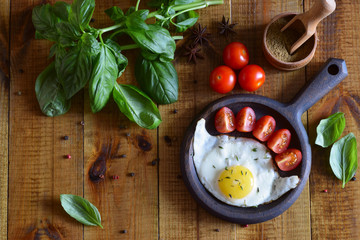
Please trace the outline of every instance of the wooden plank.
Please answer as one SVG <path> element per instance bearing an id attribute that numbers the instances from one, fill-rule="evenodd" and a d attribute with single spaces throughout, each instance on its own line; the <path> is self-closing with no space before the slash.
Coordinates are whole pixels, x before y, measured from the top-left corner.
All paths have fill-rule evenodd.
<path id="1" fill-rule="evenodd" d="M 48 55 L 51 43 L 45 40 L 34 40 L 34 30 L 31 19 L 32 8 L 43 1 L 28 1 L 24 0 L 11 3 L 11 78 L 12 76 L 11 87 L 13 93 L 21 92 L 10 97 L 9 163 L 9 174 L 8 239 L 42 239 L 46 238 L 61 239 L 81 239 L 83 235 L 83 227 L 64 212 L 60 204 L 59 197 L 61 193 L 83 194 L 83 128 L 79 123 L 83 118 L 83 106 L 82 93 L 73 98 L 71 110 L 65 115 L 53 118 L 46 117 L 40 111 L 34 91 L 35 78 L 50 62 Z M 64 159 L 65 154 L 72 154 L 72 159 Z M 68 135 L 70 139 L 67 141 L 63 140 L 64 135 Z"/>
<path id="2" fill-rule="evenodd" d="M 211 45 L 203 48 L 202 53 L 205 57 L 204 60 L 199 59 L 197 64 L 189 63 L 186 62 L 187 58 L 182 56 L 184 50 L 180 46 L 185 46 L 187 40 L 178 41 L 178 52 L 175 63 L 176 68 L 179 75 L 179 99 L 177 103 L 165 106 L 161 106 L 161 110 L 164 121 L 159 129 L 160 183 L 159 189 L 160 197 L 160 239 L 235 239 L 235 226 L 212 216 L 195 203 L 179 176 L 180 172 L 179 160 L 180 146 L 183 136 L 188 126 L 197 113 L 201 111 L 204 106 L 217 97 L 210 89 L 208 83 L 208 78 L 211 71 L 214 66 L 218 65 L 220 57 L 216 47 L 224 40 L 219 37 L 216 21 L 220 21 L 223 14 L 230 16 L 230 1 L 224 1 L 225 4 L 218 6 L 212 6 L 199 11 L 200 17 L 198 21 L 203 27 L 207 27 L 207 33 L 210 33 Z M 176 115 L 174 112 L 175 108 L 177 111 Z M 185 35 L 188 36 L 189 30 Z"/>
<path id="3" fill-rule="evenodd" d="M 359 62 L 360 28 L 358 24 L 360 20 L 359 11 L 359 1 L 348 1 L 337 1 L 337 8 L 333 14 L 328 17 L 318 26 L 317 31 L 319 35 L 319 42 L 317 52 L 313 60 L 308 68 L 308 77 L 312 76 L 329 57 L 335 57 L 345 59 L 349 75 L 343 82 L 313 107 L 309 111 L 310 140 L 313 147 L 313 159 L 312 170 L 310 178 L 311 194 L 311 213 L 312 239 L 358 239 L 360 235 L 359 225 L 360 205 L 359 201 L 360 195 L 359 189 L 360 185 L 360 181 L 350 181 L 343 190 L 341 187 L 341 181 L 335 178 L 329 166 L 329 156 L 330 148 L 324 149 L 314 145 L 316 134 L 316 127 L 320 120 L 327 117 L 332 113 L 340 111 L 345 113 L 346 123 L 346 127 L 342 137 L 352 131 L 359 140 L 360 133 L 359 110 L 360 83 L 357 78 L 360 72 Z M 315 1 L 305 1 L 307 10 Z M 325 188 L 328 192 L 324 193 Z"/>
<path id="4" fill-rule="evenodd" d="M 250 56 L 250 63 L 262 66 L 266 74 L 266 79 L 264 85 L 255 93 L 275 99 L 281 102 L 287 102 L 292 99 L 299 90 L 305 84 L 305 69 L 291 72 L 286 72 L 280 71 L 271 66 L 263 56 L 262 45 L 263 32 L 266 25 L 272 18 L 281 13 L 286 12 L 302 12 L 302 8 L 301 1 L 232 1 L 232 22 L 239 22 L 238 29 L 238 36 L 232 38 L 230 41 L 238 41 L 242 42 L 247 46 Z M 241 226 L 237 226 L 236 231 L 237 238 L 262 239 L 310 239 L 310 212 L 309 189 L 307 184 L 298 200 L 286 211 L 281 215 L 274 219 L 260 224 L 250 225 L 246 229 Z M 304 123 L 306 125 L 306 114 L 303 115 Z M 245 92 L 237 90 L 235 92 Z"/>
<path id="5" fill-rule="evenodd" d="M 1 28 L 0 35 L 0 101 L 0 239 L 7 239 L 7 229 L 8 189 L 8 136 L 9 120 L 8 116 L 9 106 L 9 95 L 10 75 L 9 52 L 9 46 L 10 2 L 9 0 L 4 1 L 1 9 L 0 10 L 0 24 Z"/>
<path id="6" fill-rule="evenodd" d="M 85 178 L 84 186 L 86 198 L 96 205 L 101 213 L 104 229 L 96 228 L 85 228 L 84 238 L 89 240 L 114 239 L 156 239 L 158 235 L 158 174 L 157 166 L 150 165 L 152 161 L 157 158 L 157 130 L 146 130 L 129 121 L 119 110 L 112 99 L 100 113 L 92 114 L 90 108 L 87 90 L 85 90 L 85 155 L 85 166 L 84 170 Z M 104 14 L 104 10 L 116 5 L 125 10 L 130 6 L 134 6 L 136 2 L 132 0 L 124 1 L 97 1 L 94 16 L 94 26 L 100 28 L 113 25 L 109 18 Z M 129 64 L 119 82 L 135 84 L 134 71 L 135 56 L 139 53 L 136 51 L 123 52 L 129 60 Z M 95 181 L 103 170 L 104 180 L 97 182 L 90 179 L 91 175 Z M 94 171 L 93 166 L 97 166 L 100 171 Z M 119 176 L 119 179 L 111 179 L 115 175 Z M 140 8 L 146 6 L 141 4 Z M 134 173 L 133 177 L 128 175 Z"/>

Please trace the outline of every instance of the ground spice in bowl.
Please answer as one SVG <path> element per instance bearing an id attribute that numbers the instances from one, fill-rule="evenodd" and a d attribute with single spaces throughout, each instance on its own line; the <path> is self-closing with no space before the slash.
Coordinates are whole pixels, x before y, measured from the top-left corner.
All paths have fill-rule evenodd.
<path id="1" fill-rule="evenodd" d="M 283 27 L 291 20 L 293 16 L 287 16 L 278 19 L 269 26 L 266 37 L 266 45 L 270 52 L 272 56 L 280 61 L 287 62 L 296 62 L 301 60 L 307 57 L 311 52 L 314 47 L 314 43 L 315 39 L 313 35 L 309 40 L 308 40 L 294 53 L 291 56 L 288 51 L 291 47 L 302 35 L 303 31 L 290 27 L 283 32 L 281 32 L 282 27 Z"/>

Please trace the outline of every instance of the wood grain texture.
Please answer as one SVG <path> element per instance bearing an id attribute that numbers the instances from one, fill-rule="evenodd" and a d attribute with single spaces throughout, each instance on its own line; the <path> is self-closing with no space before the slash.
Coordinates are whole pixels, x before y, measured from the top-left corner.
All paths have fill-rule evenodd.
<path id="1" fill-rule="evenodd" d="M 104 228 L 85 228 L 84 238 L 97 240 L 108 239 L 156 239 L 158 235 L 158 173 L 157 166 L 150 165 L 152 161 L 157 158 L 157 130 L 146 130 L 129 121 L 119 110 L 116 104 L 111 100 L 103 110 L 95 115 L 91 113 L 87 90 L 85 88 L 85 127 L 84 153 L 85 157 L 84 177 L 85 198 L 97 206 L 101 214 Z M 125 11 L 131 6 L 135 6 L 135 1 L 127 0 L 125 1 L 97 1 L 94 16 L 94 27 L 101 28 L 113 25 L 109 17 L 103 11 L 116 5 Z M 123 52 L 129 61 L 129 65 L 119 80 L 119 83 L 136 84 L 134 73 L 134 63 L 139 52 L 135 50 Z M 93 167 L 98 168 L 103 172 L 96 172 Z M 96 178 L 100 175 L 104 174 L 104 179 Z M 91 176 L 98 179 L 98 182 L 92 180 Z M 119 176 L 119 179 L 113 179 L 113 176 Z M 133 178 L 128 174 L 134 173 Z M 141 4 L 140 9 L 146 6 Z"/>
<path id="2" fill-rule="evenodd" d="M 44 116 L 41 112 L 36 99 L 34 89 L 36 76 L 52 61 L 47 58 L 51 43 L 44 40 L 34 40 L 34 29 L 31 19 L 31 11 L 34 6 L 41 3 L 41 1 L 12 1 L 11 8 L 11 57 L 10 61 L 11 67 L 11 87 L 13 94 L 21 91 L 21 95 L 11 94 L 10 101 L 9 164 L 9 182 L 8 239 L 45 239 L 46 237 L 54 239 L 81 239 L 83 235 L 82 226 L 64 212 L 60 205 L 59 196 L 62 192 L 83 195 L 83 131 L 82 126 L 78 124 L 83 118 L 82 101 L 81 93 L 73 99 L 71 111 L 63 116 L 52 118 Z M 71 154 L 73 159 L 64 159 L 65 154 Z M 62 139 L 66 134 L 71 138 L 67 141 Z"/>
<path id="3" fill-rule="evenodd" d="M 308 75 L 311 76 L 328 57 L 335 57 L 345 59 L 348 69 L 349 75 L 337 88 L 333 90 L 325 97 L 313 107 L 309 110 L 310 141 L 313 146 L 313 166 L 310 178 L 311 190 L 311 217 L 312 239 L 358 239 L 360 235 L 359 225 L 360 205 L 359 201 L 360 193 L 358 190 L 360 186 L 359 181 L 350 181 L 343 190 L 341 187 L 341 181 L 334 177 L 329 165 L 329 156 L 330 148 L 324 149 L 314 144 L 316 136 L 316 127 L 320 120 L 327 117 L 331 114 L 340 111 L 345 113 L 346 126 L 342 137 L 352 131 L 359 140 L 360 133 L 359 129 L 360 89 L 360 82 L 358 81 L 359 67 L 359 59 L 360 29 L 358 24 L 360 20 L 359 11 L 359 1 L 337 1 L 337 7 L 334 13 L 328 17 L 318 26 L 319 42 L 317 52 L 315 58 L 308 68 Z M 305 1 L 307 10 L 312 5 L 314 1 Z M 324 193 L 325 188 L 328 192 Z"/>
<path id="4" fill-rule="evenodd" d="M 9 42 L 10 26 L 9 28 L 10 20 L 10 1 L 6 0 L 7 1 L 3 1 L 2 7 L 0 10 L 0 57 L 0 239 L 5 240 L 7 237 L 7 221 L 8 199 L 8 139 L 9 119 L 8 115 L 9 107 L 10 78 L 9 47 Z"/>
<path id="5" fill-rule="evenodd" d="M 302 8 L 301 1 L 279 1 L 275 2 L 263 1 L 232 1 L 232 16 L 233 22 L 239 22 L 239 36 L 236 40 L 243 42 L 247 46 L 250 56 L 250 63 L 259 65 L 263 67 L 267 77 L 263 86 L 255 93 L 275 99 L 281 102 L 286 102 L 290 101 L 305 83 L 305 69 L 291 72 L 284 72 L 273 68 L 265 59 L 261 47 L 261 43 L 265 26 L 272 18 L 281 13 L 286 12 L 302 12 Z M 245 229 L 241 226 L 237 226 L 236 233 L 237 239 L 245 238 L 254 239 L 310 239 L 311 235 L 310 224 L 310 217 L 309 190 L 308 183 L 299 198 L 286 212 L 274 219 L 261 224 L 251 225 Z M 306 125 L 306 114 L 304 114 L 304 122 Z M 296 228 L 291 226 L 297 226 Z"/>

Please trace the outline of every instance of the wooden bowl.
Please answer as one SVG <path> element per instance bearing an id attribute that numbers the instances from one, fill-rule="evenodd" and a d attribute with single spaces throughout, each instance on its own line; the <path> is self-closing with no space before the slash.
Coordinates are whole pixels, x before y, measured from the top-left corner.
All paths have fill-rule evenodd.
<path id="1" fill-rule="evenodd" d="M 317 45 L 318 37 L 316 31 L 315 34 L 307 41 L 311 41 L 313 42 L 313 46 L 311 52 L 304 58 L 298 61 L 292 62 L 288 62 L 282 61 L 276 58 L 271 52 L 267 46 L 267 42 L 266 44 L 268 30 L 271 24 L 272 24 L 279 19 L 284 17 L 293 16 L 297 15 L 297 13 L 282 13 L 273 18 L 270 22 L 266 27 L 264 31 L 262 46 L 265 57 L 271 65 L 281 70 L 290 71 L 302 68 L 303 67 L 309 63 L 312 59 L 315 53 Z"/>

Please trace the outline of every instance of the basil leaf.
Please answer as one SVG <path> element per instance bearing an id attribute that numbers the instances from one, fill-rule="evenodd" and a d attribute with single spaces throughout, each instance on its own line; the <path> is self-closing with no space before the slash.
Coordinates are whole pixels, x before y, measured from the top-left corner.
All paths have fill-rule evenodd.
<path id="1" fill-rule="evenodd" d="M 121 53 L 121 49 L 119 44 L 118 44 L 114 41 L 110 39 L 108 39 L 106 40 L 106 44 L 113 52 L 114 56 L 115 56 L 118 67 L 118 76 L 116 77 L 120 77 L 125 70 L 128 64 L 128 59 L 122 54 Z"/>
<path id="2" fill-rule="evenodd" d="M 340 112 L 339 112 L 332 115 L 325 119 L 321 120 L 318 126 L 317 127 L 317 137 L 315 143 L 315 144 L 323 147 L 327 147 L 334 143 L 341 135 L 345 127 L 345 120 L 344 113 Z"/>
<path id="3" fill-rule="evenodd" d="M 32 15 L 32 21 L 37 33 L 37 37 L 41 36 L 41 38 L 45 38 L 52 41 L 57 41 L 59 35 L 57 31 L 55 26 L 60 20 L 53 12 L 52 8 L 50 4 L 46 4 L 46 5 L 37 6 L 33 8 Z"/>
<path id="4" fill-rule="evenodd" d="M 349 134 L 342 138 L 333 145 L 331 149 L 330 156 L 330 165 L 333 172 L 338 179 L 342 180 L 343 183 L 342 186 L 344 188 L 346 183 L 350 181 L 355 174 L 358 166 L 357 153 L 357 146 L 356 139 L 353 133 L 349 133 Z"/>
<path id="5" fill-rule="evenodd" d="M 89 90 L 90 102 L 91 108 L 93 113 L 100 111 L 107 103 L 114 87 L 115 82 L 117 78 L 118 72 L 118 68 L 117 63 L 115 57 L 110 49 L 106 45 L 102 45 L 101 50 L 96 59 L 91 78 L 89 84 Z"/>
<path id="6" fill-rule="evenodd" d="M 62 1 L 57 1 L 53 6 L 53 10 L 54 14 L 62 20 L 64 21 L 68 21 L 70 11 L 71 7 L 71 5 Z"/>
<path id="7" fill-rule="evenodd" d="M 151 129 L 158 127 L 162 120 L 160 114 L 159 110 L 149 97 L 139 89 L 137 87 L 130 85 L 119 84 L 115 83 L 115 86 L 113 92 L 113 97 L 119 108 L 121 112 L 127 116 L 129 120 L 136 122 L 140 126 L 144 128 Z"/>
<path id="8" fill-rule="evenodd" d="M 142 53 L 144 57 L 154 61 L 154 57 L 148 57 L 150 56 L 158 56 L 161 61 L 169 61 L 173 60 L 174 56 L 175 48 L 175 42 L 171 36 L 168 30 L 165 29 L 160 26 L 152 24 L 153 25 L 147 25 L 147 29 L 142 29 L 132 28 L 124 30 L 140 47 L 142 51 Z M 149 53 L 147 54 L 143 54 L 144 53 Z"/>
<path id="9" fill-rule="evenodd" d="M 59 44 L 60 44 L 65 47 L 74 46 L 76 45 L 76 42 L 74 41 L 78 41 L 80 39 L 81 35 L 81 33 L 71 24 L 67 22 L 60 22 L 56 24 L 56 28 L 59 34 L 60 35 L 58 40 Z"/>
<path id="10" fill-rule="evenodd" d="M 60 45 L 58 44 L 53 45 L 55 46 L 55 51 L 55 69 L 58 77 L 59 76 L 61 75 L 61 70 L 60 70 L 62 63 L 63 58 L 64 58 L 67 53 L 66 49 Z"/>
<path id="11" fill-rule="evenodd" d="M 134 6 L 130 6 L 132 7 L 128 7 L 130 8 L 126 11 L 125 16 L 128 16 L 134 12 L 135 12 L 135 7 Z"/>
<path id="12" fill-rule="evenodd" d="M 112 20 L 116 23 L 118 23 L 124 20 L 125 18 L 125 16 L 123 12 L 119 7 L 115 6 L 114 6 L 110 8 L 105 10 L 105 12 L 110 18 Z"/>
<path id="13" fill-rule="evenodd" d="M 197 21 L 199 17 L 199 15 L 197 12 L 193 11 L 189 11 L 189 12 L 184 13 L 177 16 L 176 21 L 177 21 L 175 25 L 176 27 L 176 31 L 179 32 L 183 32 L 194 25 Z"/>
<path id="14" fill-rule="evenodd" d="M 46 115 L 51 117 L 60 115 L 66 113 L 70 108 L 70 101 L 66 99 L 64 90 L 58 80 L 56 74 L 54 61 L 36 78 L 35 88 L 36 96 L 42 112 Z"/>
<path id="15" fill-rule="evenodd" d="M 95 8 L 95 0 L 74 0 L 72 4 L 71 5 L 71 9 L 69 15 L 69 22 L 81 32 L 82 32 L 88 27 Z"/>
<path id="16" fill-rule="evenodd" d="M 148 60 L 140 56 L 137 60 L 135 67 L 135 76 L 142 89 L 156 102 L 160 104 L 168 104 L 176 102 L 178 98 L 178 76 L 176 70 L 171 62 L 162 62 L 157 60 L 153 61 Z"/>
<path id="17" fill-rule="evenodd" d="M 92 35 L 85 33 L 81 39 L 78 43 L 76 47 L 72 48 L 62 59 L 61 64 L 59 75 L 60 81 L 63 86 L 64 87 L 67 99 L 69 99 L 85 86 L 90 78 L 92 70 L 92 64 L 93 56 L 98 54 L 99 50 L 99 44 L 97 41 Z"/>
<path id="18" fill-rule="evenodd" d="M 103 227 L 101 224 L 101 217 L 99 212 L 97 208 L 91 203 L 87 200 L 79 196 L 74 195 L 70 194 L 61 194 L 60 197 L 61 204 L 63 208 L 69 215 L 85 225 L 94 226 L 100 226 L 102 229 Z"/>

